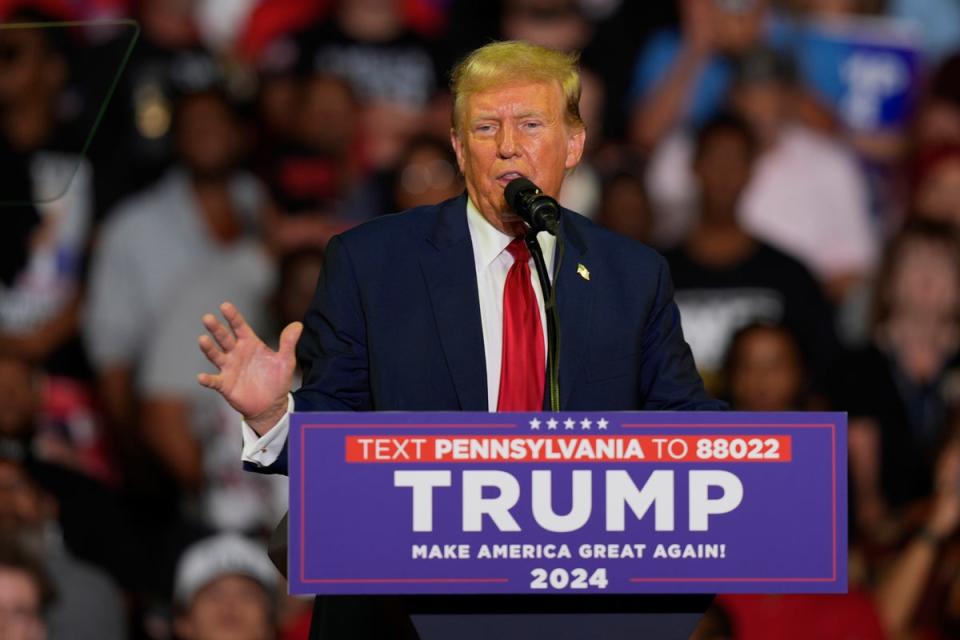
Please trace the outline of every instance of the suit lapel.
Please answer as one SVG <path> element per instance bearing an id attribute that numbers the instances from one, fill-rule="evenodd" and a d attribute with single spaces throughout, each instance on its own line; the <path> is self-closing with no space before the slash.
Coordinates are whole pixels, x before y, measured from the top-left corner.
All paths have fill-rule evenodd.
<path id="1" fill-rule="evenodd" d="M 587 249 L 580 234 L 571 221 L 572 213 L 566 211 L 562 217 L 563 222 L 562 227 L 566 244 L 565 253 L 557 279 L 557 297 L 560 319 L 560 371 L 561 409 L 566 407 L 589 344 L 592 338 L 589 334 L 590 314 L 593 305 L 594 289 L 595 285 L 577 272 L 581 264 L 589 268 Z"/>
<path id="2" fill-rule="evenodd" d="M 466 195 L 441 205 L 437 224 L 428 236 L 420 261 L 430 298 L 435 322 L 450 373 L 462 410 L 484 411 L 488 409 L 485 356 L 473 250 L 466 218 Z"/>

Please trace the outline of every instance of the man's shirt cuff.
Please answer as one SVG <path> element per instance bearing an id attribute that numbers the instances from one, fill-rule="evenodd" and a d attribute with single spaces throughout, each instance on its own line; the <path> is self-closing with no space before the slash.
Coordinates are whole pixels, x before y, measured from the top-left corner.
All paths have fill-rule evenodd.
<path id="1" fill-rule="evenodd" d="M 291 414 L 294 410 L 294 401 L 292 395 L 288 393 L 288 400 L 287 411 L 274 427 L 261 437 L 242 419 L 241 426 L 243 442 L 242 461 L 251 463 L 261 467 L 271 466 L 277 459 L 282 451 L 288 435 Z"/>

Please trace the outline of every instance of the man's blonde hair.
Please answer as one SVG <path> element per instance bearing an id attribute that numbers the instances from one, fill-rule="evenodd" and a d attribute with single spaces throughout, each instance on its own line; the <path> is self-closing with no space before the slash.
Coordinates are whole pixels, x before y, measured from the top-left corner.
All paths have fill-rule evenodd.
<path id="1" fill-rule="evenodd" d="M 459 133 L 464 118 L 467 100 L 471 95 L 496 87 L 541 82 L 558 82 L 562 90 L 566 101 L 565 119 L 568 126 L 583 128 L 584 124 L 580 115 L 579 102 L 581 91 L 580 75 L 577 66 L 578 56 L 520 41 L 502 41 L 488 44 L 472 52 L 454 68 L 451 77 L 451 88 L 454 100 L 453 111 L 453 127 Z"/>

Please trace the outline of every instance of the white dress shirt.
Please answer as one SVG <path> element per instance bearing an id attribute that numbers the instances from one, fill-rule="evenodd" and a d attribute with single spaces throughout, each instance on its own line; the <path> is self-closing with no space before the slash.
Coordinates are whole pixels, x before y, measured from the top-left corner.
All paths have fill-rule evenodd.
<path id="1" fill-rule="evenodd" d="M 468 198 L 466 210 L 467 220 L 475 262 L 483 337 L 488 396 L 488 411 L 495 412 L 498 404 L 503 335 L 503 305 L 504 289 L 507 275 L 514 261 L 512 256 L 506 249 L 513 238 L 490 224 Z M 269 466 L 278 458 L 286 440 L 289 429 L 289 417 L 295 407 L 291 394 L 288 398 L 287 412 L 273 428 L 260 438 L 244 420 L 242 424 L 243 443 L 242 460 L 261 466 Z M 545 304 L 532 257 L 529 262 L 532 282 L 539 308 L 544 342 L 544 354 L 547 346 Z M 537 238 L 543 253 L 547 270 L 552 278 L 556 237 L 542 231 Z"/>

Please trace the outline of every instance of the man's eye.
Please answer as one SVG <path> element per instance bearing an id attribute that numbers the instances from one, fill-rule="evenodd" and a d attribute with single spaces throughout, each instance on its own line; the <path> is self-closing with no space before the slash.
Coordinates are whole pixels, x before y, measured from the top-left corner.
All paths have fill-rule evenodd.
<path id="1" fill-rule="evenodd" d="M 539 129 L 542 125 L 542 123 L 538 121 L 529 121 L 522 124 L 523 128 L 529 130 L 534 130 Z"/>
<path id="2" fill-rule="evenodd" d="M 490 124 L 480 124 L 475 127 L 475 130 L 479 133 L 489 133 L 494 130 L 494 126 Z"/>

